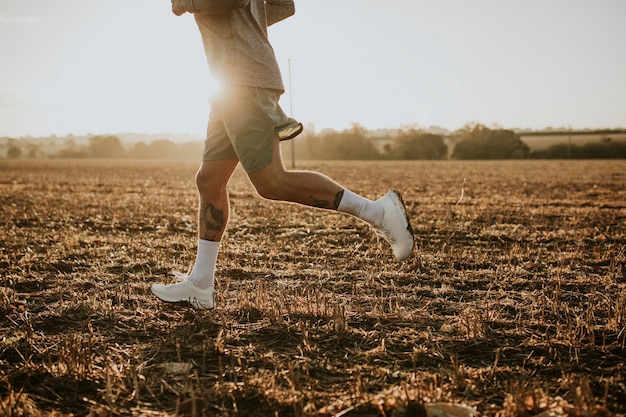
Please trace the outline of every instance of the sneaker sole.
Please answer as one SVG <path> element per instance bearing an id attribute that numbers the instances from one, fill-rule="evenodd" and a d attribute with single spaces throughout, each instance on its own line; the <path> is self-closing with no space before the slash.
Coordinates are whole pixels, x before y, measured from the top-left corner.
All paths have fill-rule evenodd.
<path id="1" fill-rule="evenodd" d="M 199 299 L 195 297 L 191 297 L 187 299 L 172 298 L 165 296 L 160 295 L 155 292 L 153 288 L 151 288 L 151 292 L 160 300 L 167 303 L 176 304 L 187 304 L 192 306 L 193 308 L 207 310 L 212 309 L 216 306 L 214 300 L 204 299 Z"/>
<path id="2" fill-rule="evenodd" d="M 407 229 L 414 241 L 414 232 L 410 221 L 407 213 L 405 204 L 403 199 L 400 193 L 394 190 L 391 190 L 400 203 L 404 217 L 407 223 Z"/>
<path id="3" fill-rule="evenodd" d="M 406 230 L 408 231 L 411 238 L 411 247 L 409 252 L 407 256 L 402 258 L 398 258 L 398 260 L 402 261 L 407 259 L 411 257 L 413 253 L 415 246 L 415 242 L 413 229 L 407 213 L 406 207 L 403 199 L 400 193 L 392 189 L 391 191 L 393 196 L 397 199 L 403 215 L 406 222 Z"/>

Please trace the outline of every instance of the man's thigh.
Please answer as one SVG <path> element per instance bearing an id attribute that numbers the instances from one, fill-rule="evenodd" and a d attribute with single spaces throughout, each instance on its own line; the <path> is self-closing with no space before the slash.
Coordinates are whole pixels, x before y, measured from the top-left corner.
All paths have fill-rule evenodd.
<path id="1" fill-rule="evenodd" d="M 217 161 L 233 159 L 237 158 L 237 155 L 233 147 L 225 127 L 222 121 L 214 118 L 212 114 L 208 123 L 202 161 Z"/>
<path id="2" fill-rule="evenodd" d="M 222 122 L 237 157 L 248 174 L 258 171 L 268 166 L 275 158 L 275 145 L 276 131 L 280 123 L 284 123 L 285 116 L 278 104 L 278 93 L 274 90 L 250 87 L 237 87 L 229 90 L 227 96 L 223 97 L 221 101 L 217 102 L 215 115 Z"/>

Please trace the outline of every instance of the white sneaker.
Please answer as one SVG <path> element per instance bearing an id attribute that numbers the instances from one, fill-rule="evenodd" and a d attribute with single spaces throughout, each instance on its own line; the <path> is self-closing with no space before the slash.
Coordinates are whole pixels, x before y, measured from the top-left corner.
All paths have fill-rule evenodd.
<path id="1" fill-rule="evenodd" d="M 187 302 L 197 309 L 203 309 L 207 310 L 215 307 L 214 294 L 214 287 L 210 287 L 206 289 L 202 289 L 197 287 L 187 279 L 186 280 L 175 284 L 166 285 L 158 284 L 154 284 L 150 287 L 153 294 L 163 301 L 175 303 L 178 302 Z"/>
<path id="2" fill-rule="evenodd" d="M 399 193 L 393 190 L 389 190 L 385 195 L 376 201 L 379 204 L 384 208 L 384 214 L 382 224 L 376 228 L 377 233 L 386 239 L 392 247 L 395 257 L 399 260 L 405 260 L 411 255 L 414 245 L 413 231 L 407 215 L 403 201 Z"/>

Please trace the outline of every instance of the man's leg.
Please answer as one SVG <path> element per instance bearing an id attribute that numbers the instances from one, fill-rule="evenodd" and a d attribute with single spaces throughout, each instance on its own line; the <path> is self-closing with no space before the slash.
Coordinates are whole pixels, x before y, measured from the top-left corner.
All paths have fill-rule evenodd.
<path id="1" fill-rule="evenodd" d="M 196 175 L 196 183 L 199 195 L 198 224 L 198 246 L 195 264 L 188 280 L 200 289 L 214 288 L 214 275 L 216 262 L 221 240 L 228 222 L 229 212 L 229 201 L 226 187 L 231 176 L 238 163 L 238 159 L 219 161 L 204 161 Z"/>
<path id="2" fill-rule="evenodd" d="M 269 165 L 249 175 L 250 180 L 257 191 L 262 197 L 273 200 L 292 202 L 308 206 L 332 210 L 336 209 L 343 194 L 344 188 L 328 177 L 320 173 L 309 171 L 289 171 L 285 169 L 280 151 L 279 140 L 274 140 L 272 159 Z"/>
<path id="3" fill-rule="evenodd" d="M 198 243 L 196 259 L 192 271 L 185 281 L 176 284 L 168 285 L 156 284 L 152 286 L 152 292 L 163 301 L 174 302 L 187 301 L 197 308 L 202 309 L 209 309 L 214 307 L 214 278 L 215 266 L 220 246 L 220 242 L 225 230 L 228 221 L 229 211 L 229 201 L 226 187 L 231 176 L 238 163 L 237 159 L 218 161 L 204 161 L 196 175 L 196 183 L 199 195 L 198 226 Z"/>
<path id="4" fill-rule="evenodd" d="M 273 200 L 292 202 L 314 207 L 345 212 L 353 215 L 369 223 L 390 243 L 397 259 L 404 260 L 410 256 L 414 245 L 413 234 L 402 199 L 398 193 L 390 190 L 387 194 L 378 200 L 372 201 L 355 194 L 341 186 L 328 177 L 320 173 L 308 171 L 289 171 L 285 169 L 280 151 L 279 140 L 275 138 L 272 159 L 269 165 L 249 175 L 251 182 L 262 197 Z"/>
<path id="5" fill-rule="evenodd" d="M 204 161 L 201 166 L 196 175 L 196 183 L 199 195 L 198 230 L 198 238 L 205 240 L 217 242 L 221 241 L 223 235 L 228 221 L 229 211 L 229 203 L 227 189 L 226 189 L 228 182 L 238 163 L 237 159 L 220 161 Z"/>

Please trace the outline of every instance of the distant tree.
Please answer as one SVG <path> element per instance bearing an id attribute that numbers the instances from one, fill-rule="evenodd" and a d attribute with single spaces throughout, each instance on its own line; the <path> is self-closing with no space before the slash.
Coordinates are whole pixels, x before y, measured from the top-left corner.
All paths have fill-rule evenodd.
<path id="1" fill-rule="evenodd" d="M 179 156 L 184 159 L 201 159 L 204 147 L 204 142 L 200 141 L 194 141 L 192 142 L 186 142 L 179 145 Z"/>
<path id="2" fill-rule="evenodd" d="M 532 155 L 533 158 L 542 159 L 559 159 L 578 158 L 582 158 L 582 152 L 579 146 L 566 143 L 559 143 L 550 146 L 546 149 L 538 150 L 533 152 Z"/>
<path id="3" fill-rule="evenodd" d="M 539 159 L 611 159 L 626 158 L 626 142 L 622 141 L 603 140 L 602 142 L 597 142 L 587 143 L 583 145 L 578 145 L 566 143 L 560 143 L 553 145 L 546 149 L 533 152 L 532 157 Z"/>
<path id="4" fill-rule="evenodd" d="M 177 144 L 170 140 L 166 139 L 160 139 L 151 142 L 148 146 L 148 154 L 151 158 L 160 159 L 169 159 L 176 158 L 178 153 L 178 148 Z"/>
<path id="5" fill-rule="evenodd" d="M 626 141 L 621 140 L 619 141 L 612 141 L 607 144 L 609 147 L 611 151 L 611 158 L 626 158 Z"/>
<path id="6" fill-rule="evenodd" d="M 530 147 L 522 141 L 519 135 L 510 130 L 499 129 L 493 130 L 481 125 L 477 125 L 464 129 L 460 134 L 460 139 L 453 151 L 452 158 L 457 159 L 468 159 L 472 160 L 485 159 L 520 159 L 527 158 L 530 154 Z"/>
<path id="7" fill-rule="evenodd" d="M 84 146 L 77 144 L 73 136 L 69 135 L 65 140 L 63 146 L 54 156 L 58 158 L 85 158 L 89 157 L 89 153 L 88 149 Z"/>
<path id="8" fill-rule="evenodd" d="M 14 159 L 21 158 L 22 154 L 23 154 L 22 150 L 18 145 L 14 144 L 10 144 L 8 147 L 7 153 L 7 157 L 10 158 Z"/>
<path id="9" fill-rule="evenodd" d="M 614 141 L 609 138 L 604 138 L 601 143 L 594 142 L 583 145 L 581 151 L 585 158 L 602 159 L 607 159 L 626 158 L 626 142 L 622 141 Z"/>
<path id="10" fill-rule="evenodd" d="M 45 155 L 41 145 L 32 143 L 33 144 L 29 144 L 27 153 L 27 157 L 30 158 L 40 158 Z"/>
<path id="11" fill-rule="evenodd" d="M 416 130 L 407 130 L 399 133 L 394 139 L 390 154 L 395 158 L 399 159 L 420 160 L 438 160 L 446 158 L 448 150 L 446 145 L 442 136 L 423 132 Z"/>
<path id="12" fill-rule="evenodd" d="M 133 158 L 138 158 L 142 159 L 145 158 L 149 158 L 149 146 L 144 142 L 141 141 L 134 144 L 129 153 L 129 156 Z"/>
<path id="13" fill-rule="evenodd" d="M 129 152 L 129 156 L 133 158 L 146 159 L 146 158 L 155 159 L 196 159 L 201 158 L 204 145 L 202 141 L 196 141 L 181 143 L 176 143 L 167 139 L 160 139 L 149 143 L 141 142 L 135 143 Z"/>
<path id="14" fill-rule="evenodd" d="M 607 159 L 612 157 L 611 147 L 610 149 L 609 143 L 587 143 L 582 146 L 582 153 L 585 158 L 596 159 Z"/>
<path id="15" fill-rule="evenodd" d="M 106 136 L 94 136 L 89 138 L 89 148 L 91 156 L 95 158 L 120 158 L 124 156 L 124 149 L 120 139 L 116 136 L 108 135 Z"/>
<path id="16" fill-rule="evenodd" d="M 372 160 L 379 159 L 380 155 L 377 149 L 368 136 L 368 131 L 358 124 L 353 124 L 351 129 L 340 131 L 329 130 L 315 136 L 309 137 L 307 141 L 308 154 L 314 159 L 327 160 Z"/>

